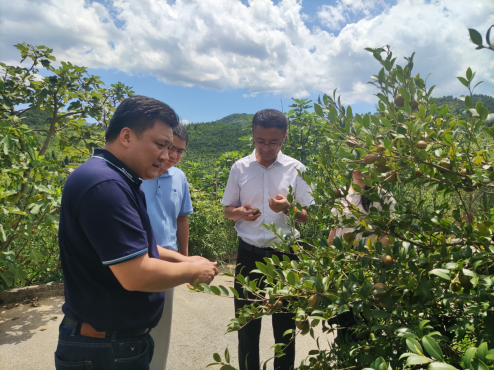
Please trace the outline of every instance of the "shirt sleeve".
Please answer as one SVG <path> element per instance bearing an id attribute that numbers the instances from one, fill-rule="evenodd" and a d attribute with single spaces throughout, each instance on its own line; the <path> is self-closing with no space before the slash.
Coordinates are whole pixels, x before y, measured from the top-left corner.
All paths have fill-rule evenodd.
<path id="1" fill-rule="evenodd" d="M 240 207 L 240 188 L 238 184 L 238 174 L 239 170 L 237 169 L 235 163 L 231 169 L 228 180 L 221 203 L 225 206 L 229 206 Z"/>
<path id="2" fill-rule="evenodd" d="M 314 200 L 310 193 L 311 192 L 311 188 L 309 186 L 302 177 L 298 175 L 296 181 L 296 186 L 295 201 L 301 205 L 302 207 L 306 207 L 314 203 Z M 300 172 L 304 173 L 306 167 L 302 167 Z"/>
<path id="3" fill-rule="evenodd" d="M 90 243 L 99 256 L 102 264 L 108 266 L 120 263 L 142 255 L 148 252 L 148 239 L 135 197 L 130 189 L 118 181 L 106 181 L 92 187 L 82 198 L 76 213 L 79 223 Z"/>
<path id="4" fill-rule="evenodd" d="M 183 192 L 182 190 L 183 197 L 180 211 L 178 216 L 184 216 L 189 215 L 193 213 L 193 209 L 189 191 L 188 182 L 184 175 L 183 180 Z"/>

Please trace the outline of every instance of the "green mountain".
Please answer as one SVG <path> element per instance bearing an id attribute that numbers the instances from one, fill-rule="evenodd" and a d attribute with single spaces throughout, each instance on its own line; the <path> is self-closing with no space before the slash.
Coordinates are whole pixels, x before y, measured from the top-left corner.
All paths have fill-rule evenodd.
<path id="1" fill-rule="evenodd" d="M 446 104 L 449 108 L 449 112 L 460 114 L 465 110 L 466 110 L 465 103 L 459 99 L 451 96 L 443 96 L 445 97 L 436 98 L 435 101 L 438 108 Z M 473 103 L 474 107 L 480 100 L 484 105 L 488 109 L 490 113 L 494 113 L 494 98 L 491 96 L 479 94 L 473 94 Z"/>
<path id="2" fill-rule="evenodd" d="M 189 140 L 186 157 L 182 160 L 185 162 L 189 161 L 203 164 L 205 168 L 213 166 L 220 156 L 224 153 L 234 151 L 240 151 L 246 144 L 238 139 L 250 134 L 252 115 L 244 113 L 242 114 L 232 114 L 216 121 L 211 122 L 191 123 L 186 126 L 189 136 Z M 187 162 L 181 165 L 186 166 Z"/>

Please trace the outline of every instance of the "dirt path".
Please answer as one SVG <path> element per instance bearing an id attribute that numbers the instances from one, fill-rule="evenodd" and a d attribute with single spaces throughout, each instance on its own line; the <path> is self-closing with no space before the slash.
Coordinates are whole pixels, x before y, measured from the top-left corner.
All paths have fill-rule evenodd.
<path id="1" fill-rule="evenodd" d="M 184 285 L 175 289 L 174 310 L 171 343 L 167 370 L 202 370 L 213 361 L 213 353 L 218 352 L 223 356 L 225 348 L 229 348 L 232 364 L 237 367 L 237 333 L 225 334 L 226 328 L 233 315 L 233 300 L 200 293 L 191 293 Z M 41 370 L 54 369 L 53 356 L 57 343 L 58 327 L 63 317 L 61 306 L 64 301 L 63 297 L 53 297 L 39 301 L 39 307 L 24 305 L 10 309 L 0 308 L 0 366 L 2 370 Z M 274 344 L 270 320 L 263 319 L 260 348 L 262 360 L 270 358 L 272 353 L 270 347 Z M 296 366 L 303 360 L 311 349 L 316 349 L 316 342 L 309 336 L 297 337 L 296 348 Z M 214 285 L 233 286 L 233 278 L 220 276 L 214 280 Z M 328 348 L 327 337 L 322 334 L 318 326 L 314 337 L 321 336 L 320 345 L 324 348 Z M 274 368 L 271 360 L 269 369 Z M 207 369 L 219 369 L 219 367 L 211 367 Z"/>

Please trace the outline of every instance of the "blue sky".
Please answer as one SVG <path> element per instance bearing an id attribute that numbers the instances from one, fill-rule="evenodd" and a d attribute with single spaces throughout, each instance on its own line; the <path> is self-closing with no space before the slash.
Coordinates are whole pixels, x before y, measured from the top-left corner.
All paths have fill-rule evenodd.
<path id="1" fill-rule="evenodd" d="M 0 60 L 9 63 L 19 63 L 18 53 L 11 45 L 22 42 L 38 45 L 43 44 L 53 48 L 58 61 L 69 61 L 89 68 L 90 73 L 100 76 L 107 85 L 120 81 L 131 86 L 136 93 L 154 97 L 171 105 L 185 121 L 194 122 L 212 121 L 233 113 L 252 113 L 264 108 L 288 109 L 293 97 L 315 100 L 322 92 L 330 93 L 337 87 L 345 104 L 351 104 L 355 113 L 373 112 L 376 101 L 374 87 L 365 83 L 381 68 L 364 48 L 390 45 L 399 62 L 415 51 L 415 72 L 425 76 L 430 72 L 429 85 L 436 85 L 434 96 L 452 95 L 457 96 L 467 93 L 455 77 L 461 76 L 469 66 L 477 73 L 477 77 L 485 82 L 476 89 L 478 93 L 493 95 L 493 51 L 476 51 L 468 39 L 467 28 L 476 28 L 483 34 L 493 22 L 494 1 L 474 0 L 468 3 L 460 0 L 405 0 L 401 1 L 363 0 L 318 1 L 314 0 L 177 0 L 173 1 L 157 0 L 70 0 L 18 0 L 0 3 Z"/>

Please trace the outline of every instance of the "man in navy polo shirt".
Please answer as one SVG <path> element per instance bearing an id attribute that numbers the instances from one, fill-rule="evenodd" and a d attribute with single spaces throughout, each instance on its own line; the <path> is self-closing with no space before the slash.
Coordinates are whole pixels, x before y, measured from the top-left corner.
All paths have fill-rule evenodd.
<path id="1" fill-rule="evenodd" d="M 187 257 L 156 245 L 146 207 L 145 197 L 140 187 L 143 180 L 156 178 L 161 168 L 168 159 L 168 150 L 173 141 L 172 128 L 178 125 L 177 115 L 167 104 L 143 96 L 132 96 L 120 104 L 110 122 L 105 135 L 106 143 L 103 149 L 96 149 L 93 157 L 77 168 L 68 178 L 64 188 L 60 214 L 59 237 L 60 253 L 65 285 L 64 319 L 59 330 L 59 341 L 55 356 L 56 369 L 148 369 L 153 353 L 154 343 L 148 332 L 158 323 L 162 314 L 165 290 L 184 283 L 192 283 L 196 280 L 209 284 L 218 272 L 214 264 L 201 257 Z"/>
<path id="2" fill-rule="evenodd" d="M 147 208 L 156 241 L 160 246 L 180 253 L 186 256 L 188 255 L 189 230 L 188 217 L 193 211 L 187 180 L 183 171 L 175 167 L 181 160 L 185 152 L 189 137 L 184 125 L 180 124 L 173 129 L 173 146 L 169 148 L 169 159 L 165 162 L 156 179 L 143 181 L 142 187 L 146 197 Z M 174 288 L 170 288 L 165 293 L 165 303 L 161 320 L 151 333 L 156 349 L 150 366 L 151 370 L 166 370 L 170 340 L 172 320 Z"/>

